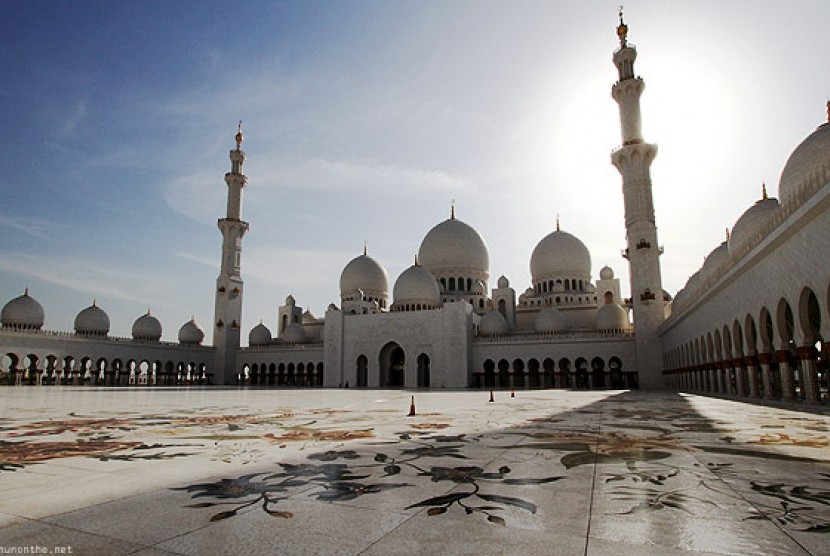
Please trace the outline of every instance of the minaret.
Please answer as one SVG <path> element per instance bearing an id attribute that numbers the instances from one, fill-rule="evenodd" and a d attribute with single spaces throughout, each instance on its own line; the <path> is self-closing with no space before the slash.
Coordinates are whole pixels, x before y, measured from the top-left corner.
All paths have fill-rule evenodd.
<path id="1" fill-rule="evenodd" d="M 657 329 L 665 317 L 659 257 L 662 251 L 658 244 L 652 195 L 650 166 L 657 153 L 657 146 L 644 141 L 641 128 L 640 98 L 645 86 L 643 80 L 634 74 L 633 65 L 637 55 L 636 48 L 627 42 L 627 29 L 620 10 L 620 22 L 617 31 L 621 46 L 613 54 L 613 61 L 618 70 L 619 80 L 612 86 L 612 96 L 619 106 L 622 137 L 622 146 L 611 154 L 611 160 L 622 176 L 627 244 L 624 254 L 629 262 L 639 381 L 642 388 L 663 388 L 661 353 Z"/>
<path id="2" fill-rule="evenodd" d="M 226 217 L 218 220 L 218 227 L 222 234 L 222 254 L 220 271 L 216 285 L 214 332 L 215 357 L 214 362 L 214 382 L 218 384 L 235 384 L 236 366 L 236 352 L 240 346 L 243 281 L 241 275 L 241 262 L 242 240 L 250 225 L 241 219 L 242 211 L 242 193 L 248 178 L 242 173 L 246 154 L 240 149 L 243 138 L 240 121 L 238 132 L 235 137 L 236 148 L 230 151 L 231 171 L 225 174 L 225 179 L 228 189 Z"/>

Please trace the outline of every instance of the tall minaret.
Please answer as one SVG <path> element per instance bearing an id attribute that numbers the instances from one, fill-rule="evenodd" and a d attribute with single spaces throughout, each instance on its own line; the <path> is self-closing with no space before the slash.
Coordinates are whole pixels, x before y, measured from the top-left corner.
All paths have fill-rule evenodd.
<path id="1" fill-rule="evenodd" d="M 642 388 L 659 388 L 663 387 L 661 353 L 657 329 L 664 319 L 664 304 L 659 257 L 662 251 L 658 244 L 652 195 L 650 166 L 657 153 L 657 146 L 644 141 L 641 128 L 640 98 L 645 86 L 643 80 L 634 74 L 633 65 L 637 55 L 636 48 L 627 42 L 627 29 L 620 10 L 620 23 L 617 29 L 620 45 L 613 55 L 613 61 L 618 70 L 619 80 L 612 86 L 612 95 L 619 106 L 622 136 L 622 146 L 612 153 L 611 160 L 622 176 L 627 244 L 625 255 L 629 262 L 639 381 Z"/>
<path id="2" fill-rule="evenodd" d="M 241 219 L 242 211 L 242 194 L 248 178 L 242 173 L 246 154 L 240 149 L 243 138 L 240 121 L 238 132 L 235 137 L 236 148 L 230 151 L 231 171 L 225 174 L 225 179 L 228 189 L 226 217 L 218 220 L 218 226 L 222 234 L 222 254 L 220 271 L 216 285 L 214 332 L 215 357 L 214 362 L 214 382 L 218 384 L 234 384 L 237 371 L 235 367 L 236 353 L 240 345 L 243 281 L 241 275 L 241 261 L 242 239 L 250 225 Z"/>

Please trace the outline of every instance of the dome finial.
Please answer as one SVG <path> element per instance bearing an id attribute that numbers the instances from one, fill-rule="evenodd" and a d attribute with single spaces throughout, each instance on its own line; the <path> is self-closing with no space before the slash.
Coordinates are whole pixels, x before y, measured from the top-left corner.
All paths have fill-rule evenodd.
<path id="1" fill-rule="evenodd" d="M 725 230 L 726 242 L 729 242 L 730 238 L 730 231 L 728 227 Z"/>
<path id="2" fill-rule="evenodd" d="M 94 298 L 92 304 L 93 307 L 97 307 L 97 299 Z"/>
<path id="3" fill-rule="evenodd" d="M 239 120 L 238 127 L 238 131 L 235 137 L 235 139 L 237 146 L 237 150 L 240 150 L 242 141 L 243 141 L 242 126 L 242 120 Z"/>
<path id="4" fill-rule="evenodd" d="M 24 290 L 24 296 L 27 297 L 29 296 L 29 289 L 27 286 Z"/>
<path id="5" fill-rule="evenodd" d="M 420 266 L 419 263 L 418 259 L 418 255 L 416 254 L 415 253 L 414 260 L 414 265 L 416 266 Z"/>
<path id="6" fill-rule="evenodd" d="M 364 240 L 364 250 L 363 255 L 366 256 L 367 254 L 367 248 L 368 244 L 367 240 Z"/>
<path id="7" fill-rule="evenodd" d="M 623 6 L 620 4 L 618 13 L 620 22 L 617 28 L 617 34 L 619 38 L 620 42 L 621 48 L 625 48 L 627 45 L 627 34 L 628 28 L 623 19 Z"/>
<path id="8" fill-rule="evenodd" d="M 762 182 L 762 200 L 767 200 L 768 198 L 768 196 L 766 186 L 764 182 Z"/>
<path id="9" fill-rule="evenodd" d="M 451 204 L 451 219 L 454 220 L 455 218 L 455 199 L 452 199 Z"/>
<path id="10" fill-rule="evenodd" d="M 830 123 L 830 100 L 827 100 L 826 105 L 827 111 L 827 115 L 828 123 Z"/>
<path id="11" fill-rule="evenodd" d="M 560 216 L 557 212 L 556 219 L 556 231 L 560 231 Z"/>

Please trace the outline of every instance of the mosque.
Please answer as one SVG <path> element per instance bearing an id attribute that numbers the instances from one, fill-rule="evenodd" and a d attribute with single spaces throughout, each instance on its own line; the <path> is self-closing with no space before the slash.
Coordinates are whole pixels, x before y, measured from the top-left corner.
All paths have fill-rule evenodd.
<path id="1" fill-rule="evenodd" d="M 620 78 L 610 89 L 619 107 L 622 143 L 610 156 L 622 179 L 630 296 L 624 297 L 614 270 L 604 266 L 593 279 L 591 254 L 582 241 L 558 226 L 538 242 L 530 258 L 531 284 L 518 294 L 506 276 L 499 276 L 491 289 L 488 247 L 479 231 L 455 216 L 455 209 L 424 236 L 413 264 L 396 278 L 390 297 L 388 272 L 365 250 L 341 270 L 339 304 L 332 303 L 321 318 L 301 308 L 290 294 L 278 308 L 273 330 L 262 323 L 249 330 L 247 347 L 241 347 L 243 294 L 242 243 L 249 226 L 242 218 L 242 200 L 247 181 L 241 128 L 230 154 L 226 215 L 217 222 L 223 240 L 220 273 L 216 283 L 213 346 L 203 345 L 205 330 L 193 319 L 179 328 L 178 342 L 161 342 L 161 323 L 149 312 L 135 320 L 131 338 L 110 337 L 108 314 L 95 303 L 79 312 L 72 332 L 44 331 L 44 308 L 27 292 L 5 304 L 0 315 L 0 378 L 10 385 L 123 385 L 244 384 L 266 387 L 443 388 L 665 388 L 740 397 L 826 403 L 830 330 L 830 105 L 827 120 L 794 149 L 782 172 L 776 200 L 766 192 L 735 222 L 726 241 L 715 247 L 674 298 L 663 290 L 650 169 L 658 148 L 642 137 L 640 103 L 645 81 L 634 73 L 637 50 L 627 39 L 628 29 L 621 17 L 617 32 L 619 44 L 612 57 Z"/>

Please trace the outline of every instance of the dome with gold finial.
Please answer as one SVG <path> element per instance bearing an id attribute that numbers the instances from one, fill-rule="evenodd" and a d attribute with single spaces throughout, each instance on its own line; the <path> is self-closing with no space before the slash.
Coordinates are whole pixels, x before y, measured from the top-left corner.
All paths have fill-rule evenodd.
<path id="1" fill-rule="evenodd" d="M 801 191 L 810 188 L 810 184 L 819 187 L 825 184 L 830 178 L 830 121 L 821 125 L 795 148 L 785 164 L 780 177 L 778 194 L 781 203 L 797 202 Z"/>
<path id="2" fill-rule="evenodd" d="M 179 329 L 178 338 L 180 344 L 193 345 L 200 345 L 204 339 L 205 335 L 204 329 L 195 320 L 195 315 Z"/>
<path id="3" fill-rule="evenodd" d="M 762 187 L 762 198 L 745 211 L 735 223 L 729 235 L 728 244 L 728 250 L 733 253 L 736 252 L 749 243 L 758 231 L 763 225 L 774 213 L 780 206 L 778 199 L 768 197 L 765 184 Z"/>
<path id="4" fill-rule="evenodd" d="M 74 321 L 74 327 L 76 334 L 90 336 L 105 336 L 109 333 L 110 325 L 110 321 L 108 315 L 104 310 L 97 306 L 97 301 L 93 300 L 92 305 L 79 312 Z"/>
<path id="5" fill-rule="evenodd" d="M 446 274 L 450 276 L 470 273 L 474 279 L 480 279 L 486 283 L 489 276 L 489 256 L 486 244 L 481 235 L 471 226 L 456 218 L 453 204 L 450 218 L 434 226 L 423 239 L 418 252 L 420 263 L 434 275 L 439 276 Z"/>
<path id="6" fill-rule="evenodd" d="M 3 308 L 0 317 L 0 323 L 5 327 L 40 330 L 44 323 L 44 311 L 39 302 L 29 295 L 28 288 L 26 288 L 24 294 L 8 302 Z"/>
<path id="7" fill-rule="evenodd" d="M 160 340 L 162 333 L 162 327 L 157 318 L 152 315 L 149 309 L 147 313 L 138 318 L 134 323 L 132 329 L 132 335 L 134 340 L 145 341 L 152 341 L 156 342 Z"/>

